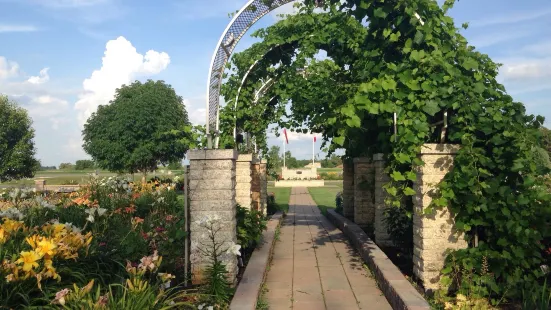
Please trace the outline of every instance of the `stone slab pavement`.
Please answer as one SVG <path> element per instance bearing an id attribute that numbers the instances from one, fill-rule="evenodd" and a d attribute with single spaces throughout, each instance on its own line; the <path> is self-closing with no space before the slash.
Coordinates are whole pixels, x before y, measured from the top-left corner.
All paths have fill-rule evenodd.
<path id="1" fill-rule="evenodd" d="M 381 310 L 392 309 L 390 305 L 378 287 L 369 270 L 364 267 L 362 259 L 355 251 L 343 233 L 322 215 L 306 188 L 293 188 L 291 194 L 288 213 L 280 229 L 279 239 L 275 245 L 272 262 L 266 278 L 266 285 L 267 291 L 265 297 L 270 309 L 293 309 L 308 310 L 337 309 L 341 310 L 356 309 L 374 309 Z"/>

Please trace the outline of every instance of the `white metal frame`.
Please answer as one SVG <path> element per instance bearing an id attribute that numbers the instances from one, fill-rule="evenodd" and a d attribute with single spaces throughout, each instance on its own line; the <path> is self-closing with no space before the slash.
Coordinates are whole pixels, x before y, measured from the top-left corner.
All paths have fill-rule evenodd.
<path id="1" fill-rule="evenodd" d="M 206 130 L 209 142 L 209 148 L 212 148 L 212 134 L 217 135 L 219 130 L 219 111 L 220 89 L 222 82 L 222 76 L 227 62 L 237 44 L 246 32 L 261 18 L 278 7 L 297 0 L 274 0 L 269 7 L 261 0 L 249 0 L 233 18 L 220 37 L 210 64 L 209 74 L 207 83 Z M 215 128 L 214 132 L 212 129 L 213 125 Z"/>

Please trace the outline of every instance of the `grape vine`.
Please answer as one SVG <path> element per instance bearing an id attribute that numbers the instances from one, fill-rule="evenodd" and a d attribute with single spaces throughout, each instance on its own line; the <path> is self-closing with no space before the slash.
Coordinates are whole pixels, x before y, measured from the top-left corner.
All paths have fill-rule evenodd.
<path id="1" fill-rule="evenodd" d="M 386 153 L 387 171 L 393 180 L 384 186 L 390 197 L 387 202 L 411 219 L 411 210 L 400 204 L 404 197 L 415 195 L 412 185 L 416 180 L 416 168 L 424 164 L 417 156 L 424 143 L 441 143 L 442 133 L 433 124 L 441 119 L 445 111 L 449 118 L 449 127 L 444 137 L 446 143 L 462 145 L 451 170 L 439 186 L 440 195 L 425 212 L 449 206 L 455 215 L 456 228 L 466 233 L 470 247 L 449 255 L 466 268 L 481 272 L 486 261 L 496 280 L 489 294 L 519 297 L 521 287 L 543 277 L 540 267 L 548 258 L 543 255 L 545 240 L 550 239 L 551 197 L 540 176 L 533 150 L 540 145 L 540 128 L 545 120 L 540 116 L 528 115 L 523 105 L 515 101 L 496 80 L 500 66 L 469 44 L 446 11 L 454 5 L 454 0 L 447 0 L 441 7 L 434 0 L 371 0 L 325 1 L 325 12 L 314 13 L 315 0 L 307 0 L 300 12 L 253 34 L 263 40 L 233 57 L 222 92 L 228 104 L 223 110 L 221 121 L 224 145 L 233 147 L 232 133 L 235 119 L 244 131 L 253 133 L 265 148 L 267 126 L 274 123 L 296 130 L 310 130 L 321 133 L 330 150 L 345 148 L 347 157 L 369 156 L 375 153 Z M 236 110 L 233 102 L 244 74 L 257 59 L 257 64 L 242 88 Z M 268 91 L 254 105 L 255 92 L 269 78 L 275 81 Z M 393 114 L 397 113 L 397 136 L 393 130 Z M 327 52 L 327 59 L 315 60 L 320 51 Z M 449 275 L 451 268 L 448 264 L 442 272 Z M 449 278 L 444 277 L 443 284 L 450 284 Z M 286 107 L 291 101 L 290 112 Z"/>

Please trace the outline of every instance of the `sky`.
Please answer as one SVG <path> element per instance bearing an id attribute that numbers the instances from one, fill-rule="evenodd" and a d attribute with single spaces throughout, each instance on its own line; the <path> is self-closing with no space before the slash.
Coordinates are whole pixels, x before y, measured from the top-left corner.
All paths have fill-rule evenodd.
<path id="1" fill-rule="evenodd" d="M 45 167 L 88 158 L 82 149 L 81 129 L 88 116 L 102 104 L 108 104 L 116 88 L 136 80 L 154 79 L 167 81 L 184 99 L 191 121 L 196 124 L 205 124 L 206 85 L 212 54 L 223 31 L 230 21 L 228 14 L 241 8 L 248 0 L 0 0 L 0 94 L 5 94 L 28 110 L 34 122 L 37 157 Z M 471 26 L 463 32 L 468 41 L 501 65 L 499 79 L 514 99 L 525 104 L 529 113 L 544 115 L 548 126 L 551 119 L 551 108 L 548 101 L 551 96 L 551 2 L 547 0 L 459 0 L 450 13 L 458 26 L 467 21 Z M 292 3 L 281 7 L 260 20 L 238 44 L 236 51 L 244 50 L 256 41 L 248 36 L 256 29 L 269 26 L 278 20 L 278 14 L 294 12 Z M 312 158 L 312 136 L 292 134 L 287 148 L 298 158 Z M 270 137 L 270 144 L 281 145 L 281 139 Z M 320 154 L 319 141 L 316 146 L 316 153 Z"/>

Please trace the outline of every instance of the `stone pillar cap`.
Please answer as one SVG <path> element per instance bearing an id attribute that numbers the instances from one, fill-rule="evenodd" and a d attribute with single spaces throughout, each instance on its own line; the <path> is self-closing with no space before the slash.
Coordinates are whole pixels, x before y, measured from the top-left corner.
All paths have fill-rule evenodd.
<path id="1" fill-rule="evenodd" d="M 209 149 L 205 150 L 189 150 L 187 153 L 188 160 L 218 160 L 233 159 L 237 159 L 238 155 L 237 150 L 231 149 Z"/>
<path id="2" fill-rule="evenodd" d="M 237 158 L 237 161 L 240 162 L 252 162 L 253 160 L 253 155 L 251 154 L 239 154 Z"/>
<path id="3" fill-rule="evenodd" d="M 420 154 L 423 155 L 451 155 L 456 154 L 460 150 L 461 146 L 456 144 L 423 144 L 421 148 Z"/>

